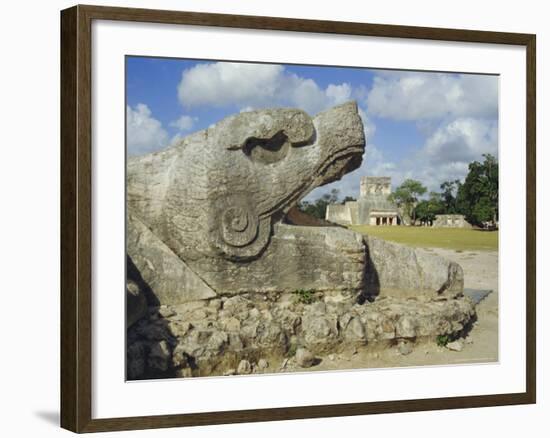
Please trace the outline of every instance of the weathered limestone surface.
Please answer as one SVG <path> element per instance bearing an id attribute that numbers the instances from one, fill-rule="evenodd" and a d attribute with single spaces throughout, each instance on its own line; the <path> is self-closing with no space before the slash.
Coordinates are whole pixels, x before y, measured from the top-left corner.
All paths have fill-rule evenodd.
<path id="1" fill-rule="evenodd" d="M 351 102 L 333 108 L 312 118 L 302 111 L 293 109 L 274 109 L 237 114 L 221 121 L 213 127 L 189 136 L 176 145 L 163 151 L 130 159 L 128 166 L 129 255 L 144 272 L 143 276 L 166 303 L 183 302 L 215 294 L 228 295 L 252 291 L 266 292 L 295 290 L 298 286 L 322 290 L 345 288 L 359 290 L 363 283 L 361 243 L 353 232 L 345 230 L 304 230 L 280 223 L 288 211 L 313 188 L 335 180 L 360 165 L 365 143 L 362 123 L 355 103 Z M 204 283 L 198 290 L 188 287 L 188 283 L 198 284 L 200 279 Z"/>
<path id="2" fill-rule="evenodd" d="M 421 249 L 416 249 L 370 236 L 364 236 L 365 242 L 368 249 L 368 260 L 366 276 L 366 296 L 390 296 L 403 297 L 423 295 L 455 297 L 463 292 L 464 278 L 462 267 L 456 263 Z"/>
<path id="3" fill-rule="evenodd" d="M 186 263 L 169 248 L 131 212 L 127 220 L 127 251 L 142 277 L 161 303 L 174 303 L 190 301 L 215 297 L 216 293 L 196 274 L 188 267 Z"/>
<path id="4" fill-rule="evenodd" d="M 373 303 L 360 304 L 337 300 L 328 295 L 317 294 L 313 303 L 303 304 L 295 294 L 285 294 L 276 301 L 258 300 L 258 295 L 225 297 L 220 299 L 204 300 L 173 306 L 163 306 L 133 326 L 129 331 L 127 355 L 129 379 L 167 375 L 186 377 L 240 373 L 261 372 L 260 362 L 285 363 L 289 360 L 304 368 L 311 366 L 318 357 L 356 347 L 387 348 L 405 339 L 413 347 L 424 342 L 434 342 L 437 336 L 448 336 L 454 339 L 463 335 L 475 318 L 475 304 L 468 298 L 432 298 L 424 297 L 404 299 L 381 297 Z M 243 359 L 252 366 L 242 366 Z"/>
<path id="5" fill-rule="evenodd" d="M 357 205 L 357 201 L 349 201 L 343 204 L 328 204 L 326 211 L 325 219 L 336 224 L 346 225 L 350 225 L 354 224 L 352 217 L 351 206 L 352 204 Z"/>
<path id="6" fill-rule="evenodd" d="M 223 287 L 217 288 L 218 294 L 187 266 L 187 265 L 138 219 L 131 213 L 128 218 L 127 249 L 142 276 L 162 304 L 174 304 L 211 298 L 218 295 L 257 292 L 257 293 L 291 292 L 299 288 L 319 291 L 345 290 L 360 293 L 364 285 L 365 247 L 361 235 L 342 228 L 311 226 L 311 227 L 295 226 L 281 223 L 274 224 L 274 234 L 270 245 L 262 255 L 262 261 L 254 263 L 241 262 L 241 263 L 229 263 L 222 279 L 224 284 L 231 284 L 230 291 Z M 247 275 L 243 275 L 242 263 L 246 263 Z"/>
<path id="7" fill-rule="evenodd" d="M 324 227 L 302 227 L 279 223 L 274 225 L 274 231 L 271 243 L 262 256 L 261 260 L 248 264 L 245 276 L 241 264 L 228 264 L 227 269 L 221 278 L 220 291 L 228 292 L 247 293 L 291 292 L 297 289 L 312 289 L 316 291 L 348 290 L 360 292 L 363 288 L 365 259 L 365 250 L 361 236 L 344 228 Z"/>

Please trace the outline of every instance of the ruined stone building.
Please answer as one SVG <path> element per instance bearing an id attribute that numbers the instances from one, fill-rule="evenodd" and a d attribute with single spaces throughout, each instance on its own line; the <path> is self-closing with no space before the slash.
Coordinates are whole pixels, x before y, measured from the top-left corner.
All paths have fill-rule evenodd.
<path id="1" fill-rule="evenodd" d="M 465 216 L 460 214 L 441 214 L 436 216 L 436 218 L 431 226 L 438 228 L 472 228 L 472 225 L 466 221 Z"/>
<path id="2" fill-rule="evenodd" d="M 393 226 L 401 224 L 401 218 L 397 206 L 392 202 L 388 198 L 391 193 L 391 177 L 374 177 L 366 176 L 361 178 L 360 185 L 360 195 L 358 201 L 349 201 L 344 204 L 331 204 L 327 207 L 326 216 L 326 220 L 344 225 L 384 225 Z"/>

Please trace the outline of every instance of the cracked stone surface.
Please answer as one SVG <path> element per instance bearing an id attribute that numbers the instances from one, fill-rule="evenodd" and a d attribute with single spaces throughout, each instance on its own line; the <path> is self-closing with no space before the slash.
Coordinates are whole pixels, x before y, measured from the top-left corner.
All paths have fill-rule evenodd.
<path id="1" fill-rule="evenodd" d="M 285 357 L 292 359 L 299 353 L 295 360 L 304 368 L 310 366 L 317 354 L 322 357 L 355 347 L 383 348 L 405 342 L 412 348 L 423 341 L 434 342 L 437 336 L 444 335 L 456 337 L 463 333 L 475 319 L 475 305 L 468 297 L 456 298 L 380 298 L 373 303 L 360 304 L 330 300 L 327 295 L 315 297 L 316 301 L 310 304 L 302 304 L 297 295 L 283 296 L 276 301 L 260 300 L 255 294 L 247 296 L 223 297 L 221 307 L 206 300 L 175 306 L 164 306 L 150 309 L 150 316 L 141 320 L 130 329 L 128 340 L 128 371 L 130 379 L 164 375 L 169 370 L 172 376 L 195 376 L 222 375 L 233 369 L 238 374 L 248 374 L 255 370 L 261 373 L 264 362 L 278 363 Z"/>

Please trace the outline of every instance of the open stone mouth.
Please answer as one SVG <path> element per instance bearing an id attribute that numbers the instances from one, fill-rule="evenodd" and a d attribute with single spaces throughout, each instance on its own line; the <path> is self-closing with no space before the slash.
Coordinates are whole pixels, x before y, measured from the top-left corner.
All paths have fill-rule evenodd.
<path id="1" fill-rule="evenodd" d="M 364 146 L 351 146 L 337 152 L 326 159 L 319 167 L 314 176 L 322 176 L 322 181 L 319 185 L 317 178 L 313 177 L 313 179 L 300 187 L 276 205 L 261 214 L 262 219 L 271 215 L 274 219 L 273 223 L 276 222 L 287 217 L 288 211 L 282 214 L 281 210 L 289 210 L 294 207 L 315 189 L 340 179 L 346 174 L 359 168 L 362 162 L 362 158 L 365 151 Z M 338 166 L 339 162 L 347 160 L 346 164 L 337 172 L 329 177 L 325 176 L 334 166 Z"/>
<path id="2" fill-rule="evenodd" d="M 344 175 L 352 171 L 357 169 L 361 164 L 363 155 L 365 151 L 364 147 L 355 146 L 350 148 L 346 149 L 345 153 L 341 155 L 337 156 L 336 161 L 343 160 L 347 158 L 350 158 L 348 165 L 343 168 Z"/>
<path id="3" fill-rule="evenodd" d="M 316 188 L 326 185 L 340 179 L 345 175 L 359 168 L 362 162 L 362 158 L 365 150 L 363 146 L 352 146 L 336 153 L 336 154 L 329 158 L 320 166 L 319 175 L 324 176 L 333 169 L 338 166 L 340 162 L 345 161 L 347 162 L 336 172 L 331 176 L 323 179 L 322 183 L 314 187 L 310 187 L 302 196 L 300 200 Z"/>
<path id="4" fill-rule="evenodd" d="M 342 177 L 350 172 L 359 168 L 362 162 L 362 158 L 364 153 L 364 147 L 360 146 L 352 146 L 340 151 L 327 159 L 320 167 L 317 175 L 323 177 L 323 181 L 320 185 L 312 182 L 304 188 L 300 189 L 292 196 L 286 199 L 285 203 L 290 206 L 286 212 L 277 214 L 273 213 L 274 222 L 282 222 L 296 226 L 329 225 L 322 220 L 315 218 L 303 212 L 298 213 L 301 217 L 296 219 L 297 204 L 305 198 L 310 193 L 317 188 L 331 183 L 342 178 Z M 340 162 L 348 160 L 341 169 L 333 175 L 329 177 L 324 175 Z"/>

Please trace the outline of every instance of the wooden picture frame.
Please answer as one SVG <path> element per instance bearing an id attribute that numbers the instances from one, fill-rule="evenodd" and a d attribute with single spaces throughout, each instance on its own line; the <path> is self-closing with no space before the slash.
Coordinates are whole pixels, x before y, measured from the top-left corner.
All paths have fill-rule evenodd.
<path id="1" fill-rule="evenodd" d="M 536 210 L 535 103 L 536 81 L 535 75 L 536 35 L 526 34 L 374 24 L 267 17 L 88 6 L 76 6 L 61 12 L 61 426 L 75 432 L 88 432 L 298 419 L 508 405 L 536 403 L 536 236 L 535 225 Z M 91 71 L 92 67 L 91 32 L 93 20 L 106 20 L 302 32 L 481 43 L 524 46 L 526 50 L 526 104 L 527 186 L 526 283 L 526 392 L 519 393 L 341 404 L 185 414 L 92 419 L 92 255 L 92 156 L 91 152 L 92 110 Z"/>

